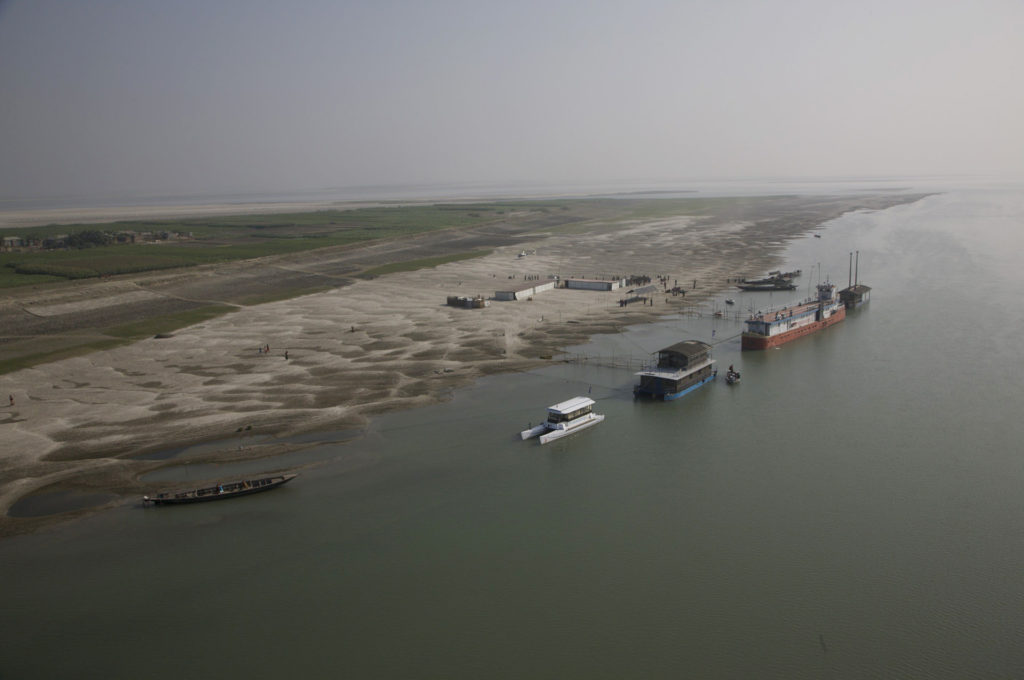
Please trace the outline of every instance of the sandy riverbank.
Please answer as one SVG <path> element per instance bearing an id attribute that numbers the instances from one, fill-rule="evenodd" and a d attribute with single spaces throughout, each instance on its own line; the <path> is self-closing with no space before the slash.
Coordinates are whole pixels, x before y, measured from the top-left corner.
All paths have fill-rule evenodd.
<path id="1" fill-rule="evenodd" d="M 16 405 L 0 409 L 0 435 L 5 443 L 0 470 L 0 535 L 29 530 L 49 520 L 7 517 L 6 512 L 24 495 L 41 490 L 70 488 L 113 493 L 128 498 L 150 490 L 136 480 L 140 474 L 167 463 L 131 459 L 134 454 L 198 441 L 231 439 L 238 430 L 279 436 L 302 431 L 359 427 L 374 413 L 431 403 L 481 375 L 530 367 L 567 345 L 703 301 L 726 287 L 726 279 L 738 272 L 763 272 L 773 267 L 786 241 L 849 209 L 902 203 L 901 198 L 849 199 L 814 207 L 793 197 L 788 211 L 763 220 L 755 213 L 712 218 L 676 217 L 612 224 L 595 220 L 581 233 L 538 233 L 518 245 L 498 248 L 491 256 L 369 280 L 321 293 L 249 307 L 161 338 L 3 375 L 1 396 L 13 395 Z M 523 282 L 523 276 L 602 276 L 633 273 L 662 274 L 699 285 L 684 299 L 657 298 L 654 307 L 618 306 L 620 294 L 559 289 L 540 293 L 531 301 L 492 302 L 487 309 L 467 310 L 445 306 L 446 295 L 485 295 Z M 272 442 L 238 451 L 235 445 L 203 454 L 208 461 L 272 454 L 286 447 Z M 517 257 L 523 248 L 537 253 Z"/>

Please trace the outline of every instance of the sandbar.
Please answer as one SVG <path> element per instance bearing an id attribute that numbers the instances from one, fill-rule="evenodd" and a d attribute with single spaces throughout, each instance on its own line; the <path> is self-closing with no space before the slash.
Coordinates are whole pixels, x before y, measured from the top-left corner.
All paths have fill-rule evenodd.
<path id="1" fill-rule="evenodd" d="M 728 279 L 741 273 L 759 275 L 777 266 L 786 242 L 850 210 L 883 208 L 919 197 L 869 195 L 828 199 L 792 197 L 770 201 L 735 202 L 717 214 L 672 216 L 621 221 L 594 219 L 569 231 L 556 229 L 517 234 L 514 244 L 497 246 L 489 256 L 349 283 L 321 292 L 263 304 L 239 305 L 233 312 L 157 338 L 17 371 L 0 377 L 0 437 L 4 443 L 0 464 L 0 536 L 20 533 L 90 511 L 80 510 L 46 518 L 11 517 L 7 511 L 25 495 L 50 489 L 112 494 L 110 505 L 134 501 L 155 489 L 139 481 L 141 475 L 163 465 L 182 463 L 139 459 L 137 454 L 205 441 L 231 441 L 203 452 L 205 461 L 229 461 L 265 455 L 273 468 L 273 455 L 294 448 L 275 440 L 299 432 L 362 428 L 374 414 L 433 403 L 481 376 L 539 366 L 557 355 L 561 348 L 665 314 L 697 308 L 728 287 Z M 554 276 L 600 278 L 631 274 L 663 275 L 698 285 L 684 297 L 657 296 L 653 306 L 620 306 L 621 292 L 556 289 L 537 294 L 531 301 L 492 302 L 484 309 L 459 309 L 445 305 L 447 295 L 492 297 L 495 291 Z M 144 301 L 146 293 L 130 278 L 76 286 L 74 295 L 98 314 L 102 306 Z M 77 309 L 64 290 L 56 288 L 9 301 L 40 314 L 60 315 Z M 249 427 L 272 438 L 258 445 L 239 447 L 231 439 Z M 288 261 L 301 269 L 301 258 Z"/>

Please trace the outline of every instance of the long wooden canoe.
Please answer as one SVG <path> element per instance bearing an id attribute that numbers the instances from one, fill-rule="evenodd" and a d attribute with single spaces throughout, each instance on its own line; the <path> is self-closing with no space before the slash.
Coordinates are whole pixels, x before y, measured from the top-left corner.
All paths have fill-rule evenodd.
<path id="1" fill-rule="evenodd" d="M 284 474 L 269 477 L 218 484 L 213 486 L 195 489 L 160 493 L 154 496 L 143 496 L 143 502 L 157 504 L 183 504 L 219 500 L 257 493 L 279 487 L 295 478 L 298 474 Z"/>

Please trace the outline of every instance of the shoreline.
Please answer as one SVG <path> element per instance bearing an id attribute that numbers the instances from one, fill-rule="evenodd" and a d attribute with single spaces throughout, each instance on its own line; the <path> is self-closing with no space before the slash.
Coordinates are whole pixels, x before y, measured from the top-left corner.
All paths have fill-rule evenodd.
<path id="1" fill-rule="evenodd" d="M 263 458 L 271 468 L 277 455 L 293 449 L 278 440 L 295 434 L 360 427 L 376 414 L 434 403 L 482 376 L 537 367 L 565 347 L 700 304 L 727 289 L 727 279 L 739 272 L 774 269 L 787 243 L 850 209 L 890 207 L 920 197 L 864 196 L 829 199 L 791 198 L 772 205 L 777 214 L 763 217 L 764 205 L 737 209 L 736 214 L 667 217 L 625 221 L 591 221 L 583 234 L 537 231 L 484 257 L 357 282 L 327 291 L 245 308 L 162 337 L 26 369 L 4 376 L 5 386 L 17 402 L 0 415 L 0 430 L 9 451 L 0 460 L 0 536 L 24 533 L 123 504 L 156 488 L 139 477 L 158 468 L 191 463 Z M 618 293 L 557 289 L 538 293 L 532 301 L 492 302 L 486 309 L 456 309 L 445 305 L 446 295 L 485 295 L 535 277 L 601 276 L 611 274 L 666 274 L 681 281 L 698 280 L 699 288 L 675 303 L 657 298 L 653 307 L 618 306 Z M 30 494 L 58 490 L 108 491 L 117 497 L 103 505 L 39 517 L 11 517 L 10 508 Z M 216 449 L 194 458 L 158 461 L 139 459 L 141 453 L 225 440 L 248 427 L 272 440 L 243 452 Z M 524 249 L 538 254 L 517 257 Z"/>

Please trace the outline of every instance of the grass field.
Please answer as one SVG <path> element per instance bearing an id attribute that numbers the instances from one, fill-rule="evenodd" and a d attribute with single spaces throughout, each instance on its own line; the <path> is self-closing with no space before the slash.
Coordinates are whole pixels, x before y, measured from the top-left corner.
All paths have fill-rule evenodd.
<path id="1" fill-rule="evenodd" d="M 42 283 L 64 279 L 86 278 L 190 266 L 286 254 L 447 229 L 470 227 L 501 219 L 511 211 L 546 211 L 563 208 L 563 204 L 547 202 L 460 205 L 401 206 L 262 215 L 232 216 L 175 220 L 125 221 L 100 224 L 67 224 L 28 228 L 9 234 L 30 238 L 43 238 L 86 231 L 178 232 L 192 235 L 191 240 L 169 240 L 136 244 L 107 245 L 75 250 L 42 250 L 0 253 L 0 288 Z"/>

